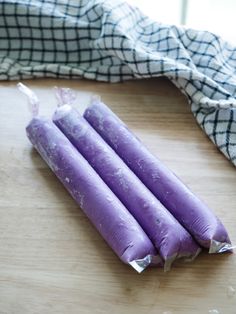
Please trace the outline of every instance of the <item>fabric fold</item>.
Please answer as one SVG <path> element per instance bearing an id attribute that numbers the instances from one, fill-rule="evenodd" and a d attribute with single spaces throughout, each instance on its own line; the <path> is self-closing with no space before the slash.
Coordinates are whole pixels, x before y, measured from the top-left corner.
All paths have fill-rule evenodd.
<path id="1" fill-rule="evenodd" d="M 146 16 L 138 9 L 120 0 L 80 0 L 50 1 L 50 5 L 37 0 L 33 1 L 23 0 L 2 0 L 0 8 L 0 80 L 12 80 L 45 77 L 68 78 L 86 78 L 100 81 L 117 82 L 137 78 L 147 78 L 163 76 L 168 78 L 186 95 L 196 120 L 208 136 L 227 158 L 236 164 L 236 120 L 235 116 L 236 96 L 236 48 L 210 32 L 194 30 L 179 26 L 167 25 L 152 20 Z"/>

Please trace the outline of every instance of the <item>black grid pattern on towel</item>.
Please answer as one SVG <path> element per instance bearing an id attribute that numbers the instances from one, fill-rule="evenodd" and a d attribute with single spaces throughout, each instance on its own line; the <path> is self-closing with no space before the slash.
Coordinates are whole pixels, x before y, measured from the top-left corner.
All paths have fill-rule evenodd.
<path id="1" fill-rule="evenodd" d="M 2 0 L 0 4 L 0 80 L 25 79 L 43 77 L 70 78 L 84 78 L 102 81 L 116 82 L 136 78 L 146 78 L 160 76 L 164 76 L 168 78 L 187 96 L 194 115 L 209 137 L 227 157 L 236 165 L 236 117 L 234 112 L 236 104 L 236 48 L 212 33 L 162 24 L 152 20 L 142 14 L 139 10 L 120 0 Z"/>

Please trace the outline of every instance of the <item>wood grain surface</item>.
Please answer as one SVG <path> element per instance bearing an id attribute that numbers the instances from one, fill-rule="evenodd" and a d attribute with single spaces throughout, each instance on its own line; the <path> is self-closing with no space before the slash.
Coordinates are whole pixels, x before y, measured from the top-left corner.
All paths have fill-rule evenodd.
<path id="1" fill-rule="evenodd" d="M 192 263 L 177 262 L 168 274 L 161 269 L 150 268 L 139 275 L 131 268 L 123 264 L 113 253 L 47 166 L 32 148 L 25 134 L 25 127 L 30 118 L 26 100 L 16 88 L 16 82 L 0 82 L 0 276 L 0 314 L 37 314 L 41 313 L 74 314 L 110 313 L 115 314 L 162 314 L 213 313 L 236 314 L 236 254 L 210 255 L 203 253 Z M 154 154 L 158 156 L 198 195 L 210 206 L 221 219 L 229 231 L 232 241 L 236 244 L 236 170 L 226 158 L 213 145 L 196 123 L 186 99 L 171 83 L 164 79 L 154 79 L 143 81 L 132 81 L 115 85 L 90 81 L 38 80 L 24 82 L 36 92 L 41 101 L 40 113 L 49 115 L 54 111 L 56 103 L 53 90 L 54 85 L 74 88 L 78 93 L 77 107 L 86 103 L 92 93 L 100 94 L 102 98 L 129 126 L 138 135 Z"/>

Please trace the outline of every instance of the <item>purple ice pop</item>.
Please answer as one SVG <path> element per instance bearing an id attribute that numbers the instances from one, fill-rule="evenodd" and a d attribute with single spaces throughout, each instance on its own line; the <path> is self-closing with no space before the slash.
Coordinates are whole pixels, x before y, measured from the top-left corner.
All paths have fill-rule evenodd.
<path id="1" fill-rule="evenodd" d="M 121 201 L 139 223 L 158 250 L 165 263 L 167 269 L 175 258 L 186 256 L 191 257 L 196 256 L 200 249 L 191 236 L 166 209 L 114 151 L 91 126 L 75 109 L 68 105 L 65 105 L 58 108 L 53 117 L 53 121 L 90 164 Z"/>
<path id="2" fill-rule="evenodd" d="M 223 252 L 231 249 L 231 243 L 226 230 L 221 222 L 209 208 L 195 195 L 188 189 L 184 183 L 169 170 L 161 161 L 151 154 L 148 150 L 140 141 L 116 115 L 104 104 L 97 99 L 84 111 L 84 117 L 125 162 L 129 167 L 161 202 L 190 233 L 201 246 L 208 248 L 210 253 Z"/>
<path id="3" fill-rule="evenodd" d="M 26 128 L 27 136 L 33 145 L 79 205 L 103 237 L 123 262 L 131 265 L 139 272 L 141 271 L 151 263 L 159 263 L 161 259 L 157 257 L 157 253 L 153 245 L 146 234 L 137 222 L 115 195 L 83 157 L 57 127 L 53 122 L 43 118 L 34 117 Z"/>

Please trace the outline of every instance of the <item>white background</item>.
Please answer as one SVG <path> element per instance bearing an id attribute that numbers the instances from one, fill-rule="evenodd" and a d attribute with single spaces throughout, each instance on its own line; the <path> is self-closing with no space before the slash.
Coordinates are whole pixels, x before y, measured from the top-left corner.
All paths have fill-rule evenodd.
<path id="1" fill-rule="evenodd" d="M 224 39 L 236 44 L 236 0 L 129 0 L 127 1 L 141 8 L 144 13 L 154 19 L 167 24 L 184 24 L 189 27 L 197 29 L 206 30 L 213 32 L 223 37 Z M 184 3 L 186 3 L 186 18 L 184 22 L 182 12 Z"/>

